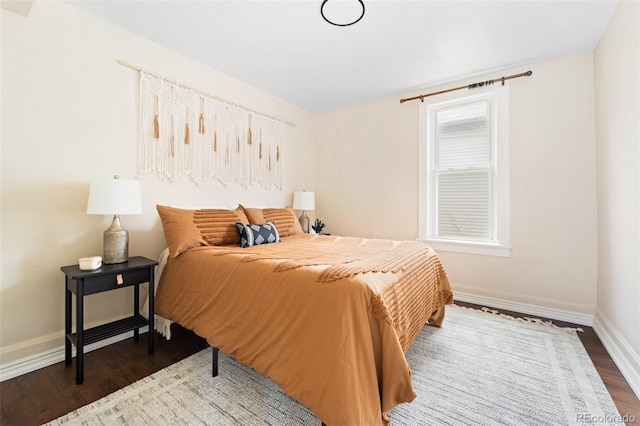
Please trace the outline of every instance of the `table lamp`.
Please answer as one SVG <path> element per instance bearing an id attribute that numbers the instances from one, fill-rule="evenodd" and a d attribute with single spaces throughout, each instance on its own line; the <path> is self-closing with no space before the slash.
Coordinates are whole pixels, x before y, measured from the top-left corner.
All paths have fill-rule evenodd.
<path id="1" fill-rule="evenodd" d="M 315 210 L 315 203 L 314 192 L 298 191 L 294 192 L 293 203 L 293 210 L 302 210 L 302 215 L 298 218 L 304 233 L 309 233 L 309 219 L 305 212 L 308 210 Z"/>
<path id="2" fill-rule="evenodd" d="M 124 214 L 142 214 L 140 182 L 136 180 L 128 179 L 120 179 L 117 175 L 112 179 L 100 179 L 91 182 L 87 210 L 87 214 L 114 214 L 111 226 L 104 231 L 103 242 L 103 263 L 108 264 L 124 263 L 128 261 L 128 231 L 121 227 L 119 215 Z"/>

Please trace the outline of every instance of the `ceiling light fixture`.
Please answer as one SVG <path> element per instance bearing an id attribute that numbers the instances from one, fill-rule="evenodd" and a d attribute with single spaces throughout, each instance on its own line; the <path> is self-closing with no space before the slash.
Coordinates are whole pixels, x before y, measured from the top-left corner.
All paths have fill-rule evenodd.
<path id="1" fill-rule="evenodd" d="M 333 0 L 331 4 L 325 12 L 325 7 L 329 0 L 323 0 L 321 7 L 321 14 L 324 20 L 333 25 L 343 27 L 353 25 L 362 19 L 365 13 L 365 6 L 362 0 L 357 0 L 358 6 L 355 1 Z"/>

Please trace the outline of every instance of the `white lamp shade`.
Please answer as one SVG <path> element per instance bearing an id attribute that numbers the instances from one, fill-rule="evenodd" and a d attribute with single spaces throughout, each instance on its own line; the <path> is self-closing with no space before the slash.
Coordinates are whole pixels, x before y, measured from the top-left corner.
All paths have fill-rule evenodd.
<path id="1" fill-rule="evenodd" d="M 314 192 L 300 191 L 296 191 L 298 192 L 294 192 L 293 203 L 293 210 L 303 210 L 307 211 L 311 210 L 315 210 L 315 201 Z"/>
<path id="2" fill-rule="evenodd" d="M 91 182 L 89 197 L 87 208 L 87 214 L 142 214 L 141 193 L 140 184 L 138 180 L 113 178 L 96 180 Z"/>

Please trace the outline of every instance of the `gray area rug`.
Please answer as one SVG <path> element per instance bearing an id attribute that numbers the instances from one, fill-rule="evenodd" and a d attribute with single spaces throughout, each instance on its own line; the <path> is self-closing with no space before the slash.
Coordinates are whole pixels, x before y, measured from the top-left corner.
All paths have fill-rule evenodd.
<path id="1" fill-rule="evenodd" d="M 407 353 L 417 397 L 412 403 L 400 405 L 388 413 L 392 426 L 409 425 L 523 425 L 624 424 L 611 398 L 574 330 L 562 329 L 539 322 L 516 319 L 498 314 L 452 306 L 448 308 L 443 328 L 425 326 Z M 270 380 L 236 362 L 234 358 L 220 353 L 220 372 L 218 378 L 211 377 L 211 349 L 206 349 L 108 396 L 57 419 L 49 424 L 126 425 L 292 425 L 320 425 L 319 420 L 306 408 L 288 396 Z"/>

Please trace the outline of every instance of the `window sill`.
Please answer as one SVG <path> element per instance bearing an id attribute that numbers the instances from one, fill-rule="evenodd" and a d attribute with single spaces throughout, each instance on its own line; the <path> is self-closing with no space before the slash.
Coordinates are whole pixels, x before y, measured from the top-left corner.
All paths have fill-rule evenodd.
<path id="1" fill-rule="evenodd" d="M 436 251 L 441 251 L 465 253 L 499 257 L 510 257 L 511 246 L 483 243 L 478 243 L 458 241 L 438 240 L 419 238 L 418 240 L 426 243 Z"/>

